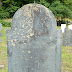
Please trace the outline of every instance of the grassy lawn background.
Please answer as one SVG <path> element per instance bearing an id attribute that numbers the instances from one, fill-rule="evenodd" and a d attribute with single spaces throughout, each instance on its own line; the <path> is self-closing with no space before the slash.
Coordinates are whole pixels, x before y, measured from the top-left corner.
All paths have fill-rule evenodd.
<path id="1" fill-rule="evenodd" d="M 6 35 L 6 31 L 7 27 L 3 27 L 3 28 L 1 32 L 3 33 L 3 37 L 1 37 L 0 38 L 2 38 L 2 43 L 0 43 L 0 65 L 4 65 L 4 67 L 0 67 L 0 72 L 8 72 L 7 58 L 7 48 Z M 72 72 L 72 47 L 68 47 L 62 46 L 62 68 L 61 66 L 62 70 L 61 72 Z M 56 27 L 59 29 L 60 29 L 60 26 Z"/>
<path id="2" fill-rule="evenodd" d="M 8 72 L 7 61 L 7 48 L 6 35 L 6 27 L 3 27 L 1 33 L 2 31 L 3 37 L 0 37 L 2 40 L 2 42 L 0 44 L 0 65 L 4 65 L 4 67 L 2 69 L 0 66 L 0 72 Z"/>

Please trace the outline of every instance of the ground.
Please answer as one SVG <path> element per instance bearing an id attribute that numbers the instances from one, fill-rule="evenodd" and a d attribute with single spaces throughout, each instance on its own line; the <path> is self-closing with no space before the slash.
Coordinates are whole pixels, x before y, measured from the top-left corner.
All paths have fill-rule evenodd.
<path id="1" fill-rule="evenodd" d="M 8 72 L 8 68 L 7 59 L 7 48 L 6 35 L 6 31 L 7 27 L 3 27 L 2 31 L 1 32 L 3 33 L 3 37 L 1 37 L 0 38 L 2 38 L 2 43 L 0 43 L 0 65 L 4 65 L 4 67 L 0 67 L 0 72 Z M 70 47 L 62 46 L 62 63 L 61 72 L 72 72 L 72 47 Z M 60 27 L 56 27 L 59 29 L 60 29 Z"/>

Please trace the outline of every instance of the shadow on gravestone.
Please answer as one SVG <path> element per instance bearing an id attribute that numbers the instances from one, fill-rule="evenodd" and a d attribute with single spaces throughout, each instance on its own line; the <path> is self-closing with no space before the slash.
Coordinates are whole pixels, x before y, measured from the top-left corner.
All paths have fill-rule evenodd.
<path id="1" fill-rule="evenodd" d="M 0 22 L 0 31 L 2 30 L 2 24 Z M 2 38 L 2 33 L 0 32 L 0 38 L 1 36 Z M 2 42 L 2 39 L 0 39 L 0 42 Z"/>
<path id="2" fill-rule="evenodd" d="M 60 66 L 61 62 L 61 42 L 62 37 L 61 39 L 61 35 L 60 33 L 59 37 L 57 37 L 58 35 L 57 26 L 55 18 L 53 14 L 49 9 L 42 5 L 38 4 L 28 4 L 22 7 L 14 14 L 11 26 L 11 29 L 7 29 L 7 45 L 8 61 L 8 72 L 58 72 L 62 71 L 59 69 L 62 67 L 58 68 L 58 62 L 60 67 L 61 65 Z M 58 60 L 57 56 L 58 58 L 59 56 L 60 60 Z M 56 42 L 60 41 L 59 42 L 59 43 Z M 58 32 L 61 33 L 60 31 Z M 57 39 L 59 39 L 60 37 L 60 40 Z M 57 54 L 58 52 L 58 56 Z"/>
<path id="3" fill-rule="evenodd" d="M 57 70 L 56 68 L 57 71 L 55 72 L 61 72 L 61 53 L 62 41 L 62 30 L 61 29 L 57 29 L 57 43 L 56 56 L 56 64 L 57 68 L 56 66 Z"/>

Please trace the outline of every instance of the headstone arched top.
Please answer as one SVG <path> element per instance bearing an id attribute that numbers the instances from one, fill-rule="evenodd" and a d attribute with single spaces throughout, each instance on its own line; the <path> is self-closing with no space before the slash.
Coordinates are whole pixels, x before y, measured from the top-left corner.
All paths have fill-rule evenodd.
<path id="1" fill-rule="evenodd" d="M 15 30 L 19 29 L 23 29 L 24 31 L 28 33 L 28 32 L 31 33 L 29 32 L 33 33 L 37 33 L 37 35 L 39 31 L 40 33 L 41 34 L 46 33 L 50 31 L 51 34 L 52 32 L 56 31 L 56 21 L 54 16 L 50 10 L 44 6 L 39 4 L 28 4 L 22 7 L 17 11 L 13 17 L 12 24 L 11 25 L 11 29 Z"/>
<path id="2" fill-rule="evenodd" d="M 57 36 L 55 35 L 57 30 L 57 26 L 55 18 L 53 14 L 49 9 L 42 5 L 34 3 L 35 4 L 28 4 L 20 8 L 14 15 L 12 21 L 11 28 L 10 32 L 8 29 L 7 32 L 8 39 L 13 39 L 11 38 L 16 39 L 22 39 L 23 40 L 27 38 L 31 38 L 33 35 L 34 37 L 37 36 L 35 37 L 39 36 L 48 35 L 45 37 L 51 37 L 55 38 Z"/>

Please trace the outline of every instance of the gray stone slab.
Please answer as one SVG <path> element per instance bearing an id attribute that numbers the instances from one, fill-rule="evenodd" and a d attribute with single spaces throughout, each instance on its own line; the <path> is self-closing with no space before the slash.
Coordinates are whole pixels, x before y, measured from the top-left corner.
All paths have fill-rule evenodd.
<path id="1" fill-rule="evenodd" d="M 7 29 L 7 45 L 8 61 L 8 72 L 55 72 L 57 71 L 56 68 L 57 67 L 56 62 L 57 59 L 56 52 L 57 47 L 58 49 L 57 44 L 58 46 L 57 41 L 57 26 L 55 18 L 53 14 L 49 9 L 42 5 L 38 4 L 28 4 L 26 5 L 21 8 L 14 14 L 11 26 L 11 29 Z"/>
<path id="2" fill-rule="evenodd" d="M 0 32 L 2 29 L 2 24 L 0 22 Z"/>
<path id="3" fill-rule="evenodd" d="M 57 43 L 56 56 L 56 67 L 57 65 L 56 69 L 57 71 L 55 72 L 61 72 L 61 54 L 62 50 L 61 52 L 62 46 L 62 31 L 63 30 L 59 29 L 57 31 Z"/>
<path id="4" fill-rule="evenodd" d="M 64 33 L 63 34 L 63 46 L 72 46 L 72 30 L 66 28 Z"/>

